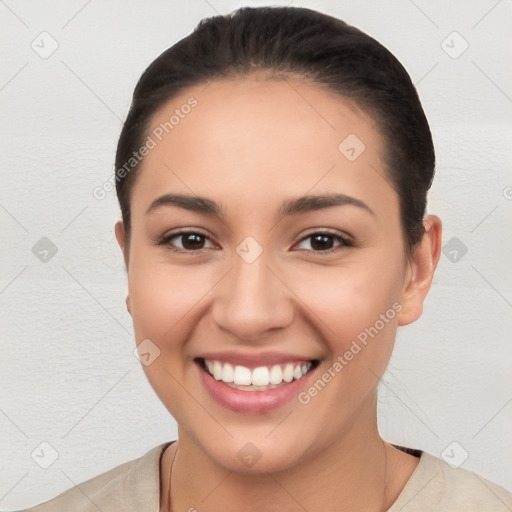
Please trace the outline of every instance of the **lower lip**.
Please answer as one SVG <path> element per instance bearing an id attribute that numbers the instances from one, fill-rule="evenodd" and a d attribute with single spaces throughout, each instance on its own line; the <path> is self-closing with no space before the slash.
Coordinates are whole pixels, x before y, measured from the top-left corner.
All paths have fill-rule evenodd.
<path id="1" fill-rule="evenodd" d="M 245 391 L 233 388 L 218 380 L 211 376 L 199 363 L 197 364 L 202 382 L 213 399 L 226 408 L 233 411 L 252 414 L 263 413 L 277 408 L 287 403 L 295 398 L 306 385 L 311 375 L 316 370 L 314 368 L 301 378 L 276 388 L 262 391 Z"/>

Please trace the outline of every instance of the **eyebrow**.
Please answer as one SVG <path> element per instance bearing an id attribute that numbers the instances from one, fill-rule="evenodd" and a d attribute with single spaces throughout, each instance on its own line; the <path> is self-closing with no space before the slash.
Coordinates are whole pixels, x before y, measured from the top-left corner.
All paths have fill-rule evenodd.
<path id="1" fill-rule="evenodd" d="M 351 205 L 362 209 L 375 216 L 374 211 L 365 203 L 359 199 L 343 194 L 323 194 L 321 195 L 308 195 L 284 201 L 279 210 L 278 217 L 281 219 L 285 217 L 324 209 L 337 206 Z M 205 197 L 180 194 L 165 194 L 155 199 L 146 212 L 146 215 L 164 206 L 177 206 L 184 209 L 200 213 L 209 214 L 224 220 L 225 215 L 222 206 L 218 203 Z"/>

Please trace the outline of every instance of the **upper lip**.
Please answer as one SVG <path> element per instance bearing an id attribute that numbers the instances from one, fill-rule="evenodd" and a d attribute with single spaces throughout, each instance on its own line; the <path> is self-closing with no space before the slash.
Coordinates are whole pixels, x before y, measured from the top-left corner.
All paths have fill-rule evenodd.
<path id="1" fill-rule="evenodd" d="M 244 366 L 249 368 L 253 368 L 261 366 L 269 366 L 293 362 L 307 362 L 317 360 L 315 358 L 297 354 L 290 354 L 278 352 L 244 353 L 233 351 L 226 351 L 222 352 L 210 352 L 201 354 L 198 359 L 212 360 L 230 364 Z"/>

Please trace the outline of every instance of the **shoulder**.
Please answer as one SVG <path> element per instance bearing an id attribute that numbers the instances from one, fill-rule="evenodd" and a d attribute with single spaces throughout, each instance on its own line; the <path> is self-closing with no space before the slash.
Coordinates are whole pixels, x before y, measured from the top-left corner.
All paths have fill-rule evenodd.
<path id="1" fill-rule="evenodd" d="M 512 510 L 512 493 L 470 471 L 460 468 L 452 468 L 448 463 L 426 452 L 421 452 L 420 462 L 400 495 L 388 512 L 422 512 L 432 510 L 438 512 L 501 512 L 506 512 Z"/>
<path id="2" fill-rule="evenodd" d="M 101 510 L 103 512 L 135 511 L 139 512 L 148 511 L 153 512 L 159 509 L 160 489 L 160 456 L 169 443 L 165 443 L 152 449 L 143 456 L 127 462 L 73 487 L 51 500 L 20 512 L 89 512 Z"/>

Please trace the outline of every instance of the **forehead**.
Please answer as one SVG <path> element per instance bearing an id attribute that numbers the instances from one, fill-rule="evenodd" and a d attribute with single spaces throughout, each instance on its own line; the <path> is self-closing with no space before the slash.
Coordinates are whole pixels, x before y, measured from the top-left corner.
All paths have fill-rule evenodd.
<path id="1" fill-rule="evenodd" d="M 382 160 L 383 142 L 374 120 L 347 99 L 297 80 L 268 80 L 256 76 L 229 80 L 221 80 L 189 88 L 162 106 L 152 118 L 147 134 L 156 144 L 144 158 L 139 170 L 140 174 L 132 198 L 147 205 L 159 194 L 178 191 L 212 197 L 225 203 L 231 200 L 247 206 L 251 200 L 263 200 L 282 195 L 289 196 L 337 191 L 374 197 L 393 194 L 385 174 Z"/>

